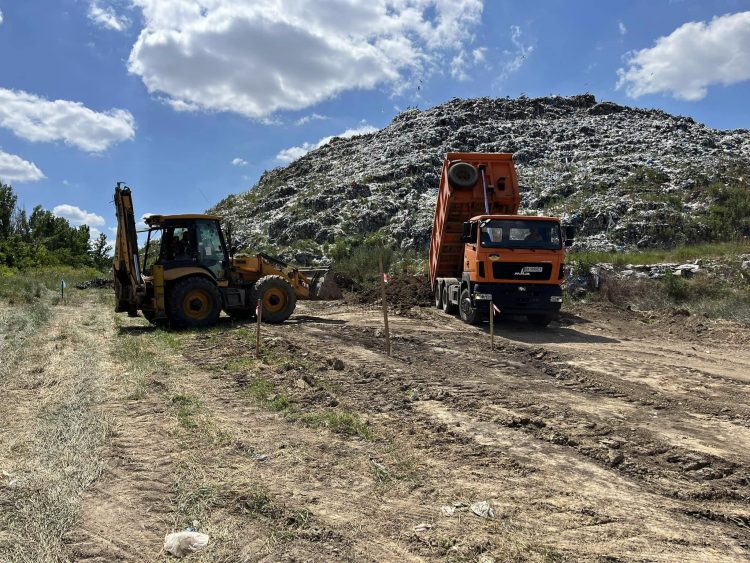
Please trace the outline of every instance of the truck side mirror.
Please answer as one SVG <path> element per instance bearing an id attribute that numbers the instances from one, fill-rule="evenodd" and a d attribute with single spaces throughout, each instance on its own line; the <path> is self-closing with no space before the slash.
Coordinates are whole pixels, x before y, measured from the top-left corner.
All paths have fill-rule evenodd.
<path id="1" fill-rule="evenodd" d="M 462 242 L 467 243 L 475 242 L 476 234 L 476 223 L 468 222 L 463 222 L 463 230 L 461 240 Z"/>
<path id="2" fill-rule="evenodd" d="M 576 229 L 575 226 L 569 225 L 565 227 L 565 246 L 568 247 L 572 245 L 574 241 L 576 233 Z"/>

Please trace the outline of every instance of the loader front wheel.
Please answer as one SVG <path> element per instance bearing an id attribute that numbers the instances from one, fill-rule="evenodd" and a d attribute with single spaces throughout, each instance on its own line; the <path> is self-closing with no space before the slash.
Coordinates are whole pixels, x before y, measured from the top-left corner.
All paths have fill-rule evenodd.
<path id="1" fill-rule="evenodd" d="M 291 285 L 282 276 L 270 275 L 262 278 L 256 282 L 253 291 L 253 298 L 256 303 L 259 298 L 262 302 L 262 320 L 271 323 L 282 323 L 290 317 L 296 306 L 296 295 Z"/>
<path id="2" fill-rule="evenodd" d="M 216 325 L 221 309 L 221 297 L 215 284 L 203 277 L 188 277 L 177 282 L 171 289 L 168 300 L 168 309 L 170 324 L 175 327 L 204 327 Z"/>

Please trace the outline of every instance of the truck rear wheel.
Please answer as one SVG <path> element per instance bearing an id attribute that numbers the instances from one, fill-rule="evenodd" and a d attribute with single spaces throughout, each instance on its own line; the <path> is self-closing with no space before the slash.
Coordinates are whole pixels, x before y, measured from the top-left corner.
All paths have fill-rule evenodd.
<path id="1" fill-rule="evenodd" d="M 443 305 L 442 292 L 442 288 L 440 284 L 436 282 L 435 287 L 434 297 L 435 301 L 435 307 L 439 309 L 442 309 Z"/>
<path id="2" fill-rule="evenodd" d="M 478 310 L 473 306 L 468 288 L 464 288 L 461 293 L 459 303 L 459 313 L 461 318 L 465 323 L 475 325 L 480 323 L 482 319 L 482 316 Z"/>
<path id="3" fill-rule="evenodd" d="M 457 306 L 450 302 L 449 295 L 449 287 L 447 284 L 443 286 L 442 298 L 443 302 L 443 309 L 446 314 L 455 314 L 457 311 Z"/>
<path id="4" fill-rule="evenodd" d="M 170 322 L 174 327 L 203 327 L 212 326 L 217 323 L 221 309 L 221 297 L 215 284 L 206 278 L 200 277 L 188 277 L 177 282 L 169 292 L 167 309 Z"/>
<path id="5" fill-rule="evenodd" d="M 272 275 L 262 277 L 255 285 L 252 293 L 253 301 L 257 303 L 258 298 L 262 300 L 262 320 L 271 323 L 282 323 L 290 317 L 296 306 L 296 295 L 292 287 L 282 276 Z"/>

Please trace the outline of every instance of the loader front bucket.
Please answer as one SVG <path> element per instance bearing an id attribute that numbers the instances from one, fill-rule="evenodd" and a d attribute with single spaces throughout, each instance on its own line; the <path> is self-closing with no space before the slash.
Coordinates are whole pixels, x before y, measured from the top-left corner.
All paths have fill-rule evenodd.
<path id="1" fill-rule="evenodd" d="M 342 296 L 341 288 L 336 284 L 334 272 L 330 269 L 306 269 L 301 271 L 310 279 L 310 298 L 318 300 L 329 300 L 340 299 Z"/>

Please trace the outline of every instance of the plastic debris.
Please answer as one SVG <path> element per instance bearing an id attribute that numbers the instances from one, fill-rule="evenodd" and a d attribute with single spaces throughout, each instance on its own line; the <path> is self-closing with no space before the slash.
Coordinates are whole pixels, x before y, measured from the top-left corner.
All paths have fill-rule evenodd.
<path id="1" fill-rule="evenodd" d="M 165 537 L 164 550 L 172 555 L 176 557 L 183 557 L 190 554 L 205 548 L 209 541 L 209 536 L 200 532 L 190 531 L 181 531 L 183 532 L 170 533 Z"/>
<path id="2" fill-rule="evenodd" d="M 456 507 L 448 505 L 446 505 L 441 507 L 441 513 L 446 516 L 451 516 L 455 513 Z"/>
<path id="3" fill-rule="evenodd" d="M 483 518 L 494 518 L 495 514 L 493 509 L 488 501 L 480 501 L 473 503 L 470 507 L 471 511 L 476 515 Z"/>
<path id="4" fill-rule="evenodd" d="M 417 525 L 414 527 L 415 532 L 421 532 L 426 531 L 432 528 L 432 525 L 428 523 L 421 523 Z"/>

